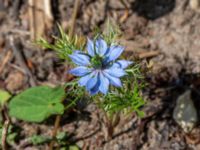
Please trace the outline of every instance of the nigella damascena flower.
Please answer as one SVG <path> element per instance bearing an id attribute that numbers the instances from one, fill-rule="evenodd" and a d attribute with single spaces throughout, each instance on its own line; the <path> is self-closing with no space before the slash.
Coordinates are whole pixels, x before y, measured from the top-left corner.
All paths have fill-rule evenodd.
<path id="1" fill-rule="evenodd" d="M 120 77 L 126 75 L 125 68 L 132 63 L 131 61 L 121 60 L 117 60 L 117 59 L 121 54 L 124 50 L 124 47 L 118 45 L 114 45 L 108 46 L 106 42 L 102 39 L 97 39 L 95 42 L 89 39 L 88 38 L 87 45 L 87 49 L 88 53 L 85 53 L 81 51 L 74 51 L 74 53 L 68 56 L 72 59 L 72 61 L 79 66 L 71 70 L 70 71 L 71 74 L 81 77 L 78 82 L 80 86 L 85 86 L 88 92 L 92 95 L 96 94 L 99 92 L 105 94 L 108 92 L 109 86 L 110 84 L 117 87 L 121 87 L 122 85 L 121 80 L 120 82 Z"/>

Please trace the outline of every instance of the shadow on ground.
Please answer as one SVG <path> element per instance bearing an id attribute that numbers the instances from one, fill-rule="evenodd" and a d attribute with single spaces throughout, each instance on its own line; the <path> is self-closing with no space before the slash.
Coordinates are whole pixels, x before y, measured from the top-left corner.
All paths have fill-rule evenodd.
<path id="1" fill-rule="evenodd" d="M 136 0 L 136 1 L 132 3 L 132 7 L 133 11 L 137 13 L 138 15 L 143 17 L 149 20 L 154 20 L 159 18 L 165 15 L 166 15 L 171 12 L 175 8 L 176 2 L 175 0 Z"/>

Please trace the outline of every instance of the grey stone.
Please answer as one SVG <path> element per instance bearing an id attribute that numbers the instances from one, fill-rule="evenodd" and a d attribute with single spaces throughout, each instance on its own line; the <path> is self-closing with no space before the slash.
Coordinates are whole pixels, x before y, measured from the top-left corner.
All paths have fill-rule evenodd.
<path id="1" fill-rule="evenodd" d="M 198 120 L 197 111 L 194 105 L 193 101 L 191 97 L 191 90 L 187 90 L 187 91 L 183 93 L 183 94 L 178 97 L 176 105 L 173 113 L 173 117 L 176 122 L 181 126 L 184 131 L 184 132 L 188 133 L 193 129 L 196 124 Z"/>

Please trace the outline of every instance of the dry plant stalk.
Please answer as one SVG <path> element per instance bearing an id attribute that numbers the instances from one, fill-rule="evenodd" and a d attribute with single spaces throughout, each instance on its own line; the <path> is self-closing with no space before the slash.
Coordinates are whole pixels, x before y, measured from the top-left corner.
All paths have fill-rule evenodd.
<path id="1" fill-rule="evenodd" d="M 8 115 L 7 109 L 4 104 L 1 109 L 1 114 L 3 118 L 4 122 L 2 131 L 2 135 L 1 140 L 2 150 L 8 150 L 7 143 L 6 139 L 7 140 L 8 129 L 10 124 L 10 119 Z"/>
<path id="2" fill-rule="evenodd" d="M 2 150 L 7 150 L 7 143 L 6 143 L 8 128 L 9 128 L 10 120 L 6 120 L 4 123 L 2 134 L 2 142 L 1 140 L 2 144 Z"/>
<path id="3" fill-rule="evenodd" d="M 197 12 L 200 12 L 200 0 L 190 0 L 190 7 Z"/>
<path id="4" fill-rule="evenodd" d="M 75 27 L 76 18 L 78 13 L 79 6 L 80 2 L 80 0 L 76 0 L 74 4 L 73 12 L 71 20 L 71 27 L 69 33 L 70 37 L 72 37 L 74 33 Z"/>
<path id="5" fill-rule="evenodd" d="M 51 10 L 51 4 L 50 0 L 30 0 L 28 1 L 29 7 L 28 13 L 29 12 L 30 25 L 31 39 L 34 40 L 35 40 L 43 36 L 46 28 L 49 29 L 53 26 L 53 18 Z"/>

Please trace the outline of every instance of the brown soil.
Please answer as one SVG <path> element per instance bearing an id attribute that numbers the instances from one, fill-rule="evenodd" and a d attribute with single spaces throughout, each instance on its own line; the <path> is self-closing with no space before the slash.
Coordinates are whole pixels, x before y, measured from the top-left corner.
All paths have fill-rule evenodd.
<path id="1" fill-rule="evenodd" d="M 99 122 L 101 119 L 101 111 L 92 104 L 84 108 L 79 109 L 79 106 L 68 114 L 63 117 L 62 122 L 61 131 L 66 131 L 71 135 L 70 142 L 75 143 L 82 149 L 99 150 L 169 150 L 183 150 L 187 149 L 196 150 L 200 149 L 200 129 L 197 125 L 190 134 L 185 134 L 179 126 L 174 121 L 172 117 L 172 112 L 176 102 L 176 98 L 184 91 L 192 86 L 195 90 L 193 93 L 198 108 L 199 104 L 199 96 L 197 92 L 199 87 L 200 59 L 200 13 L 190 8 L 188 0 L 125 0 L 126 7 L 120 1 L 112 0 L 81 0 L 76 23 L 75 32 L 80 35 L 91 36 L 93 29 L 97 26 L 103 29 L 108 18 L 114 19 L 121 29 L 123 34 L 121 42 L 126 45 L 127 50 L 141 54 L 148 54 L 150 52 L 159 52 L 151 57 L 144 57 L 141 61 L 154 64 L 146 76 L 149 85 L 144 92 L 147 103 L 143 109 L 147 115 L 143 119 L 139 119 L 133 114 L 128 120 L 122 119 L 117 127 L 111 140 L 104 140 L 104 127 Z M 44 51 L 34 45 L 30 39 L 29 26 L 27 11 L 28 5 L 26 0 L 19 0 L 19 5 L 16 6 L 14 2 L 8 0 L 8 5 L 5 1 L 0 0 L 0 67 L 10 50 L 11 54 L 2 70 L 0 69 L 0 88 L 7 90 L 12 94 L 16 94 L 31 86 L 36 82 L 39 85 L 59 85 L 65 81 L 64 71 L 65 67 L 56 56 L 55 52 L 50 50 Z M 18 145 L 28 150 L 40 149 L 49 149 L 47 144 L 36 146 L 24 144 L 27 138 L 34 134 L 39 133 L 50 136 L 52 131 L 54 117 L 53 117 L 43 124 L 30 124 L 14 120 L 14 124 L 24 129 L 20 134 L 22 138 L 18 140 Z M 64 1 L 60 0 L 56 2 L 52 0 L 53 7 L 52 8 L 54 19 L 62 24 L 66 28 L 70 26 L 71 17 L 73 10 L 74 0 Z M 10 46 L 9 36 L 15 36 L 18 40 L 20 52 L 25 60 L 31 75 L 27 71 L 23 66 L 23 59 L 20 59 Z M 51 30 L 47 31 L 46 35 L 57 34 L 56 24 Z M 125 18 L 126 8 L 128 8 L 129 15 Z M 17 149 L 12 144 L 13 149 Z M 48 39 L 52 40 L 49 35 Z"/>

